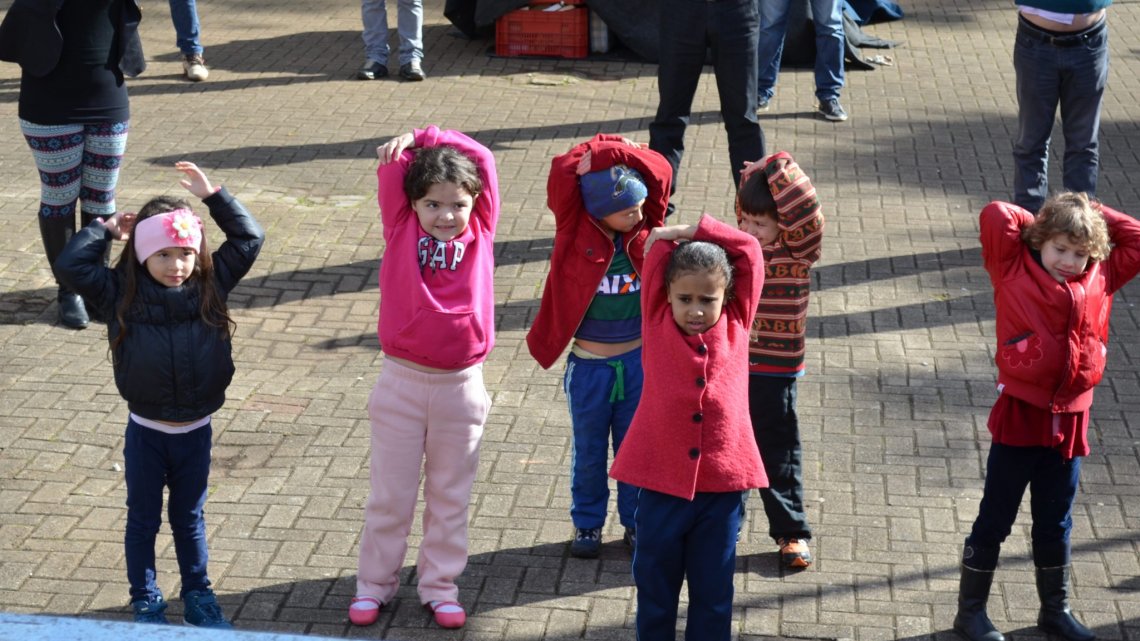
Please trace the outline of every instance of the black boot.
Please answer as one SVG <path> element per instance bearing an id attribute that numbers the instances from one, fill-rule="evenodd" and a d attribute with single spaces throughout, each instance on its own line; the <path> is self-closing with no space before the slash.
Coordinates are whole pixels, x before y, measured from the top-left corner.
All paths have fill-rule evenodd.
<path id="1" fill-rule="evenodd" d="M 1069 641 L 1091 641 L 1096 638 L 1095 633 L 1074 618 L 1068 602 L 1069 590 L 1070 570 L 1069 566 L 1046 568 L 1036 567 L 1036 584 L 1041 604 L 1038 620 L 1038 627 L 1046 631 L 1060 636 Z"/>
<path id="2" fill-rule="evenodd" d="M 40 231 L 48 261 L 52 266 L 75 232 L 75 215 L 73 213 L 65 216 L 51 217 L 38 216 Z M 59 305 L 59 322 L 65 326 L 74 329 L 83 329 L 88 326 L 89 318 L 81 296 L 60 284 L 57 297 Z"/>
<path id="3" fill-rule="evenodd" d="M 97 306 L 91 302 L 84 299 L 85 306 L 92 321 L 103 323 L 107 322 L 107 320 Z M 84 228 L 97 219 L 106 220 L 109 216 L 102 216 L 81 212 L 81 224 Z M 104 267 L 109 267 L 111 258 L 112 246 L 112 242 L 107 242 L 102 259 L 102 263 Z"/>
<path id="4" fill-rule="evenodd" d="M 970 641 L 1004 641 L 1004 637 L 991 622 L 986 612 L 986 605 L 994 576 L 994 570 L 980 570 L 967 566 L 964 561 L 962 565 L 958 601 L 958 611 L 953 623 L 954 630 Z"/>

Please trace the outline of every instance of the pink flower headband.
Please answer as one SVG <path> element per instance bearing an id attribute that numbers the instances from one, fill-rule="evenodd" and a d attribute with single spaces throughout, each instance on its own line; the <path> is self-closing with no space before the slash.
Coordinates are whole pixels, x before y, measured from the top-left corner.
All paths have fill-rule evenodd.
<path id="1" fill-rule="evenodd" d="M 165 248 L 174 247 L 190 248 L 197 252 L 200 250 L 203 237 L 202 222 L 190 209 L 180 208 L 173 211 L 149 217 L 135 224 L 133 231 L 135 251 L 140 264 L 144 263 L 151 255 Z"/>

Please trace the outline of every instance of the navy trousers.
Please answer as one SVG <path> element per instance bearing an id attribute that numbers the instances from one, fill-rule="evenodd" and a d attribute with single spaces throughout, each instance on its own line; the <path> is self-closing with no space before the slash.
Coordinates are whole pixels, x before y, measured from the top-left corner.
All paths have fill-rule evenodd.
<path id="1" fill-rule="evenodd" d="M 129 420 L 126 429 L 124 455 L 127 496 L 127 522 L 125 536 L 125 553 L 131 601 L 152 600 L 161 595 L 156 579 L 155 542 L 161 525 L 164 487 L 170 488 L 167 511 L 181 577 L 181 593 L 205 590 L 210 584 L 207 574 L 208 557 L 204 515 L 210 462 L 212 428 L 209 424 L 183 434 L 168 434 L 141 426 Z"/>
<path id="2" fill-rule="evenodd" d="M 689 607 L 685 635 L 686 641 L 730 641 L 737 534 L 743 514 L 743 492 L 698 493 L 692 501 L 642 488 L 639 493 L 635 520 L 638 534 L 632 566 L 637 592 L 636 630 L 639 641 L 674 641 L 680 593 L 683 581 L 688 580 Z"/>
<path id="3" fill-rule="evenodd" d="M 1057 567 L 1069 564 L 1072 509 L 1079 482 L 1081 458 L 1064 459 L 1057 451 L 1046 447 L 1019 447 L 993 443 L 988 458 L 983 497 L 979 506 L 979 512 L 965 545 L 979 549 L 978 557 L 968 564 L 975 569 L 990 570 L 996 569 L 999 546 L 1010 533 L 1026 488 L 1030 489 L 1032 522 L 1031 533 L 1034 563 L 1038 567 Z"/>

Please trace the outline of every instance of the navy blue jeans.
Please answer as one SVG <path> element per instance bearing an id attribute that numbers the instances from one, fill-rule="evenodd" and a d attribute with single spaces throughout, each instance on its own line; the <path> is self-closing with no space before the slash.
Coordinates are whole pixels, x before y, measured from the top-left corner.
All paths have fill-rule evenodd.
<path id="1" fill-rule="evenodd" d="M 125 537 L 125 553 L 131 600 L 152 600 L 161 595 L 156 580 L 155 541 L 162 521 L 163 489 L 169 487 L 168 517 L 172 532 L 181 578 L 181 595 L 208 588 L 207 564 L 208 558 L 204 516 L 210 461 L 212 426 L 206 425 L 183 434 L 168 434 L 141 426 L 129 419 L 126 430 L 124 454 L 127 495 L 127 521 Z"/>
<path id="2" fill-rule="evenodd" d="M 759 490 L 769 524 L 769 535 L 775 540 L 783 538 L 811 539 L 812 535 L 806 516 L 803 497 L 802 452 L 796 409 L 796 377 L 749 375 L 749 405 L 754 434 L 769 482 L 769 487 Z"/>
<path id="3" fill-rule="evenodd" d="M 697 493 L 692 501 L 644 489 L 639 492 L 636 519 L 638 536 L 632 566 L 637 592 L 636 630 L 639 641 L 673 641 L 675 637 L 679 597 L 683 582 L 687 579 L 689 602 L 685 636 L 686 641 L 726 641 L 730 640 L 737 536 L 743 514 L 743 492 Z"/>
<path id="4" fill-rule="evenodd" d="M 1064 189 L 1096 195 L 1099 161 L 1099 126 L 1102 100 L 1108 76 L 1108 28 L 1105 20 L 1077 34 L 1054 38 L 1020 17 L 1013 54 L 1018 104 L 1018 131 L 1014 146 L 1014 203 L 1036 214 L 1048 195 L 1048 152 L 1055 115 L 1059 105 L 1065 145 L 1062 176 Z"/>
<path id="5" fill-rule="evenodd" d="M 693 101 L 710 48 L 720 103 L 720 113 L 727 133 L 730 168 L 734 193 L 745 161 L 756 161 L 764 155 L 764 139 L 756 114 L 759 18 L 756 0 L 657 0 L 660 13 L 660 46 L 658 71 L 659 105 L 654 121 L 649 125 L 650 148 L 664 156 L 673 168 L 672 191 L 676 191 L 680 163 L 684 150 L 684 133 L 690 121 Z"/>
<path id="6" fill-rule="evenodd" d="M 626 434 L 641 397 L 643 378 L 640 348 L 615 357 L 604 359 L 585 359 L 572 354 L 568 356 L 564 382 L 572 422 L 571 517 L 575 528 L 601 528 L 605 523 L 608 507 L 608 464 L 610 449 L 616 454 Z M 633 528 L 637 488 L 618 481 L 617 504 L 621 525 Z"/>
<path id="7" fill-rule="evenodd" d="M 988 457 L 983 497 L 979 506 L 979 512 L 965 545 L 979 549 L 977 558 L 967 565 L 978 570 L 993 570 L 997 564 L 998 549 L 1012 530 L 1026 487 L 1030 490 L 1032 525 L 1031 533 L 1034 563 L 1038 567 L 1057 567 L 1069 564 L 1072 509 L 1080 477 L 1081 457 L 1065 460 L 1059 452 L 1050 448 L 1010 446 L 992 443 Z"/>

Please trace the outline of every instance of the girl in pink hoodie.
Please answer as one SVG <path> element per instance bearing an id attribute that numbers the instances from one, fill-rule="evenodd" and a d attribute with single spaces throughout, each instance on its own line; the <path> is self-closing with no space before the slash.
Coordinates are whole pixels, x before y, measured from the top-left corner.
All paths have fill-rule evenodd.
<path id="1" fill-rule="evenodd" d="M 454 580 L 467 565 L 467 509 L 478 463 L 478 447 L 491 402 L 483 383 L 482 364 L 494 344 L 493 240 L 499 212 L 499 199 L 494 159 L 490 151 L 462 133 L 430 127 L 397 137 L 379 148 L 378 193 L 385 245 L 380 274 L 381 301 L 378 327 L 385 363 L 367 405 L 372 429 L 371 485 L 360 546 L 356 596 L 349 609 L 349 618 L 355 625 L 370 625 L 378 619 L 380 609 L 396 595 L 416 505 L 421 467 L 424 473 L 423 537 L 417 562 L 419 599 L 441 627 L 458 629 L 467 621 Z"/>

